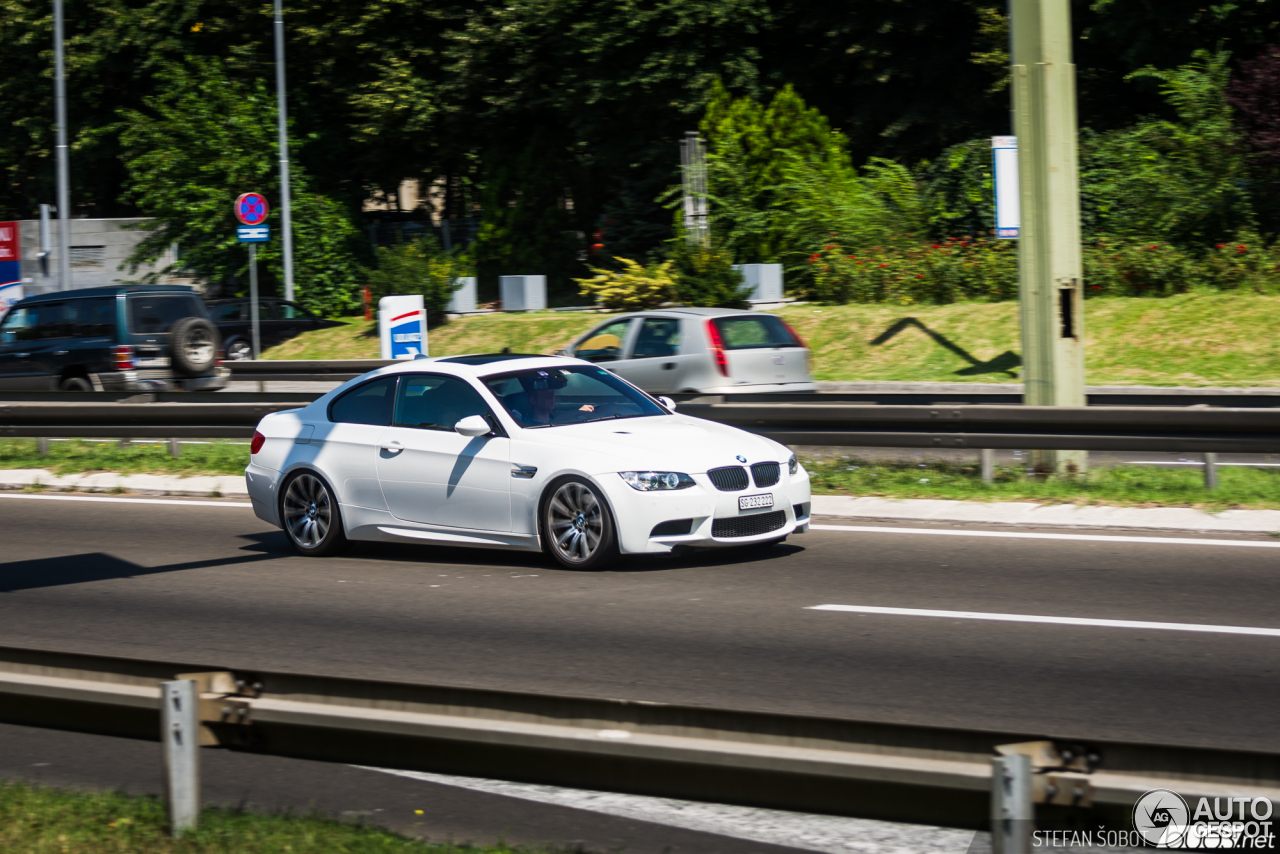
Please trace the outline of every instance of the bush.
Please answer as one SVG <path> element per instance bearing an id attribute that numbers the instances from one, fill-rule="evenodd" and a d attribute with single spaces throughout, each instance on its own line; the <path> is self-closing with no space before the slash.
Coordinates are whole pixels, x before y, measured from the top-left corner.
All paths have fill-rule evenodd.
<path id="1" fill-rule="evenodd" d="M 868 249 L 851 251 L 834 242 L 808 258 L 814 281 L 814 297 L 827 302 L 885 302 L 901 304 L 926 303 L 948 303 L 965 300 L 994 301 L 1015 298 L 1018 290 L 1017 245 L 1007 241 L 965 240 L 951 238 L 937 244 L 892 241 Z"/>
<path id="2" fill-rule="evenodd" d="M 579 286 L 579 294 L 585 296 L 594 296 L 596 302 L 606 308 L 631 311 L 652 308 L 672 299 L 675 285 L 672 275 L 672 261 L 646 267 L 629 259 L 619 257 L 615 259 L 624 265 L 624 270 L 617 272 L 599 268 L 589 268 L 595 277 L 574 280 Z"/>
<path id="3" fill-rule="evenodd" d="M 674 288 L 676 300 L 690 306 L 719 307 L 743 307 L 750 292 L 745 286 L 742 274 L 733 268 L 733 257 L 728 250 L 718 246 L 691 245 L 679 238 L 675 243 L 673 262 L 675 266 Z"/>
<path id="4" fill-rule="evenodd" d="M 457 279 L 474 275 L 469 256 L 461 252 L 444 252 L 435 242 L 434 238 L 423 238 L 389 247 L 380 247 L 377 254 L 378 268 L 370 272 L 369 279 L 376 296 L 399 294 L 422 294 L 429 322 L 433 325 L 445 321 L 445 311 L 454 293 L 462 284 Z"/>

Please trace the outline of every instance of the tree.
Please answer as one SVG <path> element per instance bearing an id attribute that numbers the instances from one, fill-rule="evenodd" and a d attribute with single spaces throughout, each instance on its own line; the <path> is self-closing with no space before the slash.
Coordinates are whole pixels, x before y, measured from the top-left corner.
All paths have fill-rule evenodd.
<path id="1" fill-rule="evenodd" d="M 242 291 L 247 263 L 245 249 L 236 242 L 232 200 L 241 193 L 253 190 L 278 200 L 275 100 L 260 80 L 243 81 L 231 74 L 221 60 L 191 57 L 187 63 L 161 71 L 159 93 L 145 99 L 145 110 L 122 110 L 120 115 L 128 176 L 126 192 L 144 214 L 155 219 L 130 260 L 136 264 L 157 260 L 174 242 L 182 248 L 182 266 L 221 287 Z M 355 307 L 362 276 L 355 228 L 340 203 L 310 191 L 305 170 L 297 167 L 290 172 L 294 202 L 295 276 L 298 299 L 316 312 L 335 313 Z M 278 291 L 283 277 L 277 212 L 271 218 L 276 238 L 260 247 L 264 293 Z"/>

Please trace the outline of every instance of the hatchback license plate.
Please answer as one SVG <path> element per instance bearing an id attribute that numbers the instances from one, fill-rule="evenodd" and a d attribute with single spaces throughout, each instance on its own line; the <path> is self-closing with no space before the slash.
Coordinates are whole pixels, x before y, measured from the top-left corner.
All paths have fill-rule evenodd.
<path id="1" fill-rule="evenodd" d="M 772 507 L 774 503 L 773 495 L 769 494 L 762 495 L 740 496 L 738 500 L 739 510 L 745 510 Z"/>

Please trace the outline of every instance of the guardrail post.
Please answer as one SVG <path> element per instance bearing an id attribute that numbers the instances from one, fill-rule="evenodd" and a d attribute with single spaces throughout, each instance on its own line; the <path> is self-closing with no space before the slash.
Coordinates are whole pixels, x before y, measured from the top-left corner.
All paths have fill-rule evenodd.
<path id="1" fill-rule="evenodd" d="M 175 438 L 170 438 L 168 441 L 168 445 L 169 455 L 174 458 L 177 458 L 181 456 L 181 446 L 179 440 Z"/>
<path id="2" fill-rule="evenodd" d="M 196 827 L 200 809 L 199 764 L 198 758 L 199 732 L 197 685 L 196 680 L 184 679 L 161 683 L 161 735 L 165 765 L 166 803 L 171 833 L 175 838 Z"/>
<path id="3" fill-rule="evenodd" d="M 49 452 L 49 438 L 39 438 L 37 441 L 37 451 L 39 455 L 47 456 Z"/>
<path id="4" fill-rule="evenodd" d="M 1030 854 L 1034 816 L 1034 808 L 1032 796 L 1031 761 L 1029 756 L 1021 754 L 996 757 L 992 761 L 991 818 L 992 854 Z"/>
<path id="5" fill-rule="evenodd" d="M 1213 490 L 1218 488 L 1219 483 L 1216 452 L 1206 452 L 1203 454 L 1204 460 L 1204 484 L 1206 489 Z"/>
<path id="6" fill-rule="evenodd" d="M 994 482 L 995 455 L 993 449 L 980 449 L 981 471 L 981 477 L 983 482 L 989 484 Z"/>

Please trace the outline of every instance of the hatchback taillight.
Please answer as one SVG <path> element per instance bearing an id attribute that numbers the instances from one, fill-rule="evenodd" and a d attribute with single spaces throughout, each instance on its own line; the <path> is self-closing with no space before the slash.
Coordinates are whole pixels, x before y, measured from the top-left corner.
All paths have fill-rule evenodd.
<path id="1" fill-rule="evenodd" d="M 251 455 L 256 455 L 262 448 L 265 442 L 265 436 L 259 432 L 255 431 L 251 440 L 250 451 L 251 449 Z"/>
<path id="2" fill-rule="evenodd" d="M 729 377 L 729 369 L 727 357 L 723 345 L 721 334 L 714 321 L 709 319 L 706 323 L 706 328 L 712 357 L 720 373 L 725 377 Z"/>
<path id="3" fill-rule="evenodd" d="M 793 327 L 783 318 L 779 317 L 784 326 L 795 340 L 797 346 L 802 347 L 806 346 L 801 338 Z"/>
<path id="4" fill-rule="evenodd" d="M 114 355 L 115 369 L 120 370 L 131 369 L 135 367 L 134 352 L 133 347 L 128 345 L 119 345 L 114 348 Z"/>

